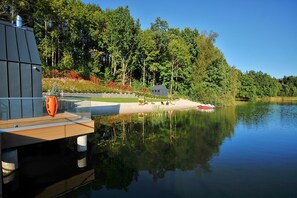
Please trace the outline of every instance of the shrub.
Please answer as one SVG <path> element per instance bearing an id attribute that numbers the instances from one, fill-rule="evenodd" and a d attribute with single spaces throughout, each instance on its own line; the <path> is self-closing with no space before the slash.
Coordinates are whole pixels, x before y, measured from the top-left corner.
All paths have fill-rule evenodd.
<path id="1" fill-rule="evenodd" d="M 129 85 L 121 85 L 120 88 L 121 91 L 126 92 L 124 91 L 131 92 L 133 88 Z"/>
<path id="2" fill-rule="evenodd" d="M 115 82 L 110 81 L 106 83 L 106 86 L 111 89 L 115 89 L 117 83 Z"/>
<path id="3" fill-rule="evenodd" d="M 99 84 L 100 86 L 100 79 L 95 76 L 91 75 L 90 74 L 89 79 L 90 81 L 96 84 Z"/>
<path id="4" fill-rule="evenodd" d="M 56 96 L 60 96 L 60 92 L 57 84 L 55 83 L 54 83 L 52 88 L 50 94 Z"/>
<path id="5" fill-rule="evenodd" d="M 74 70 L 70 70 L 70 72 L 68 76 L 68 78 L 69 78 L 73 80 L 81 80 L 82 79 Z"/>
<path id="6" fill-rule="evenodd" d="M 142 92 L 143 94 L 147 93 L 147 89 L 148 88 L 144 87 L 139 91 Z"/>

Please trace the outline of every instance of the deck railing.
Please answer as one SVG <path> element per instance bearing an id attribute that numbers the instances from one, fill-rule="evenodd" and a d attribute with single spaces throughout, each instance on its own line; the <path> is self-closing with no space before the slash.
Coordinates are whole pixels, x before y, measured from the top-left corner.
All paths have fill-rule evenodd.
<path id="1" fill-rule="evenodd" d="M 0 129 L 7 128 L 25 126 L 32 126 L 40 124 L 47 124 L 61 122 L 65 122 L 65 120 L 77 120 L 85 118 L 91 118 L 91 101 L 89 97 L 58 97 L 58 110 L 56 116 L 53 118 L 48 115 L 47 111 L 45 106 L 46 96 L 42 97 L 36 97 L 32 98 L 28 97 L 18 98 L 0 98 Z"/>

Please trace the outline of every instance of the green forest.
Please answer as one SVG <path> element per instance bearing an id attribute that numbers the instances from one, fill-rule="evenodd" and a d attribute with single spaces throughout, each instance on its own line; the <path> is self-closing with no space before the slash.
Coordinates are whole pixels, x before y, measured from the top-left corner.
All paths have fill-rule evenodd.
<path id="1" fill-rule="evenodd" d="M 278 79 L 260 71 L 241 71 L 228 64 L 222 51 L 216 47 L 215 42 L 218 36 L 217 32 L 186 28 L 170 27 L 167 21 L 158 17 L 152 22 L 149 29 L 142 29 L 140 20 L 132 18 L 128 7 L 119 7 L 115 9 L 101 10 L 100 5 L 86 4 L 78 0 L 1 0 L 0 19 L 13 22 L 17 14 L 23 18 L 23 25 L 34 28 L 35 35 L 43 65 L 43 77 L 53 77 L 53 73 L 69 71 L 73 71 L 81 77 L 87 80 L 94 77 L 100 79 L 101 83 L 113 82 L 129 86 L 141 85 L 148 88 L 153 86 L 162 84 L 167 87 L 171 95 L 186 96 L 196 101 L 226 104 L 233 104 L 236 98 L 247 100 L 254 100 L 262 97 L 285 96 L 297 96 L 297 77 L 291 76 Z"/>

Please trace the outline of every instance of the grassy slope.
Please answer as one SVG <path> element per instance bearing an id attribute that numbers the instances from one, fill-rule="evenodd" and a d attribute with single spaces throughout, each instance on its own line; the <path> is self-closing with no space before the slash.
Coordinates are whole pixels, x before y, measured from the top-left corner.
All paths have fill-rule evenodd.
<path id="1" fill-rule="evenodd" d="M 84 80 L 77 80 L 79 81 L 69 79 L 65 79 L 49 78 L 43 78 L 42 81 L 42 87 L 44 92 L 45 92 L 52 89 L 53 84 L 57 84 L 59 89 L 62 90 L 67 91 L 71 91 L 76 92 L 74 91 L 91 90 L 99 90 L 103 88 L 98 84 L 96 84 L 92 82 Z"/>
<path id="2" fill-rule="evenodd" d="M 43 91 L 46 92 L 52 89 L 53 84 L 57 84 L 59 89 L 59 90 L 63 90 L 66 92 L 70 92 L 68 91 L 75 92 L 79 92 L 83 91 L 87 92 L 92 91 L 96 91 L 103 92 L 108 91 L 106 87 L 105 86 L 101 86 L 92 82 L 85 80 L 77 80 L 79 81 L 68 79 L 48 78 L 44 78 L 42 79 Z M 138 102 L 138 98 L 91 98 L 92 101 L 106 102 L 123 103 L 129 103 Z M 158 99 L 146 97 L 146 101 L 149 102 L 155 102 L 166 101 L 166 99 Z"/>

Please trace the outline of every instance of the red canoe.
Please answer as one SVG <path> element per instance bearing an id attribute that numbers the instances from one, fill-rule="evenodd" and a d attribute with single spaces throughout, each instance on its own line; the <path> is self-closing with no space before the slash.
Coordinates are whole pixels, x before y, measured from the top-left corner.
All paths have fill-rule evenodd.
<path id="1" fill-rule="evenodd" d="M 210 104 L 200 104 L 196 107 L 198 107 L 198 109 L 208 110 L 211 109 L 215 109 L 215 106 Z"/>

